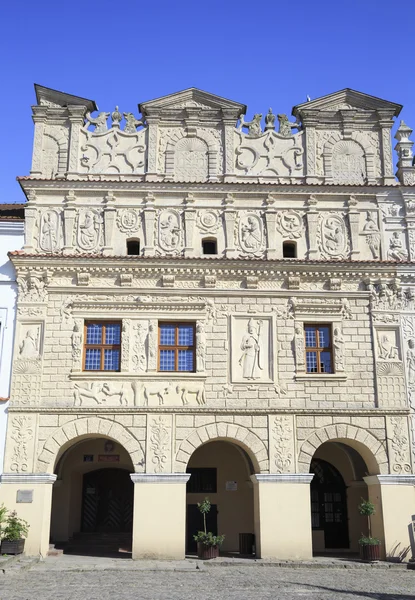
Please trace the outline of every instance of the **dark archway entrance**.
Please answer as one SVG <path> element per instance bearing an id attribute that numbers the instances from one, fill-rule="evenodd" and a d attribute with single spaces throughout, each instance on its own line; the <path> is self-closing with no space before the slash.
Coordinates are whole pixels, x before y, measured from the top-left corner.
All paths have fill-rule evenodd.
<path id="1" fill-rule="evenodd" d="M 128 470 L 107 468 L 88 472 L 83 477 L 81 532 L 97 532 L 113 533 L 120 532 L 127 533 L 132 531 L 133 517 L 133 484 Z"/>
<path id="2" fill-rule="evenodd" d="M 338 470 L 331 464 L 321 459 L 313 459 L 311 463 L 310 470 L 314 475 L 311 485 L 311 500 L 312 526 L 313 530 L 319 530 L 324 532 L 324 546 L 328 549 L 349 548 L 349 542 L 346 487 L 342 476 Z"/>

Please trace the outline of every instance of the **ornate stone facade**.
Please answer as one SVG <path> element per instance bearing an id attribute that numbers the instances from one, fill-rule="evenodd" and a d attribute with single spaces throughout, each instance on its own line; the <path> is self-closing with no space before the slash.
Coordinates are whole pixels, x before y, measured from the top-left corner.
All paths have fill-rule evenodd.
<path id="1" fill-rule="evenodd" d="M 244 105 L 194 89 L 140 104 L 141 118 L 117 110 L 93 115 L 95 103 L 38 87 L 38 106 L 33 107 L 36 129 L 32 176 L 20 179 L 27 197 L 25 253 L 13 254 L 19 285 L 18 319 L 14 357 L 11 421 L 7 438 L 5 472 L 52 475 L 59 460 L 75 440 L 100 437 L 116 440 L 131 455 L 137 502 L 144 485 L 160 482 L 184 486 L 188 462 L 199 447 L 212 440 L 229 440 L 248 454 L 256 497 L 267 498 L 270 490 L 289 504 L 289 482 L 305 490 L 311 461 L 323 443 L 352 447 L 366 463 L 366 476 L 406 476 L 411 491 L 414 454 L 409 422 L 414 411 L 415 355 L 414 194 L 407 185 L 396 183 L 391 172 L 390 130 L 401 106 L 348 89 L 293 108 L 295 123 L 278 114 L 279 132 L 275 131 L 276 115 L 269 111 L 262 131 L 260 114 L 247 123 Z M 120 370 L 113 372 L 84 370 L 85 321 L 122 321 Z M 160 322 L 192 323 L 195 327 L 196 350 L 193 368 L 186 372 L 160 372 L 158 327 Z M 304 326 L 317 323 L 330 329 L 332 364 L 330 372 L 310 372 L 305 352 Z M 262 536 L 261 556 L 276 556 L 277 550 L 265 536 L 266 516 L 256 533 Z M 139 533 L 139 519 L 134 526 L 133 554 L 137 557 L 150 553 Z M 308 532 L 299 542 L 301 557 L 311 554 L 311 527 L 308 513 Z M 378 534 L 385 541 L 391 534 L 388 522 L 380 523 Z M 170 555 L 184 554 L 180 534 Z M 33 549 L 46 545 L 47 531 L 29 547 Z M 135 257 L 126 252 L 131 239 L 139 244 Z M 214 243 L 215 255 L 204 252 L 206 242 Z M 291 550 L 282 543 L 279 556 L 289 557 Z M 310 497 L 304 491 L 305 515 Z M 400 529 L 395 539 L 407 539 Z M 385 496 L 383 512 L 390 510 Z"/>

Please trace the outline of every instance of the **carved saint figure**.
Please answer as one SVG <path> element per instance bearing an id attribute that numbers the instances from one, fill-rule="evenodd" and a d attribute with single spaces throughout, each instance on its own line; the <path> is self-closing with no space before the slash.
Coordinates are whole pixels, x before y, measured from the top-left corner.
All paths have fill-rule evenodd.
<path id="1" fill-rule="evenodd" d="M 240 123 L 238 129 L 239 132 L 242 132 L 243 127 L 248 129 L 248 136 L 255 137 L 262 135 L 261 122 L 262 114 L 255 114 L 251 122 L 246 122 L 244 119 L 244 115 L 240 115 Z"/>
<path id="2" fill-rule="evenodd" d="M 160 239 L 163 245 L 168 249 L 175 249 L 179 242 L 179 238 L 180 230 L 174 217 L 171 213 L 165 220 L 160 222 Z"/>
<path id="3" fill-rule="evenodd" d="M 279 129 L 278 133 L 284 137 L 290 137 L 293 135 L 292 130 L 301 128 L 298 122 L 290 122 L 286 114 L 278 114 Z"/>
<path id="4" fill-rule="evenodd" d="M 83 220 L 79 222 L 79 239 L 78 239 L 80 247 L 86 250 L 91 250 L 95 249 L 99 241 L 99 237 L 102 223 L 102 217 L 96 213 L 89 210 L 85 212 Z"/>
<path id="5" fill-rule="evenodd" d="M 35 358 L 39 355 L 38 346 L 38 333 L 36 329 L 29 329 L 26 334 L 25 338 L 22 341 L 19 346 L 19 354 L 21 358 Z"/>
<path id="6" fill-rule="evenodd" d="M 94 134 L 101 133 L 107 131 L 107 120 L 111 113 L 104 112 L 100 112 L 97 117 L 93 118 L 88 111 L 85 118 L 90 124 L 95 126 Z"/>
<path id="7" fill-rule="evenodd" d="M 366 235 L 366 241 L 368 245 L 374 259 L 379 259 L 380 239 L 380 235 L 378 227 L 375 220 L 375 216 L 368 211 L 366 214 L 366 222 L 364 226 L 363 231 Z"/>
<path id="8" fill-rule="evenodd" d="M 205 347 L 206 349 L 204 324 L 202 322 L 198 322 L 196 326 L 196 370 L 199 372 L 203 372 L 205 369 Z"/>
<path id="9" fill-rule="evenodd" d="M 399 357 L 398 351 L 398 347 L 393 344 L 388 335 L 384 334 L 378 339 L 379 359 L 384 360 L 397 360 Z"/>
<path id="10" fill-rule="evenodd" d="M 247 219 L 246 223 L 242 225 L 241 230 L 241 238 L 242 244 L 246 249 L 251 250 L 257 250 L 261 244 L 262 238 L 262 234 L 259 223 L 257 220 L 250 216 Z"/>
<path id="11" fill-rule="evenodd" d="M 239 360 L 239 365 L 242 366 L 243 371 L 242 375 L 244 379 L 252 380 L 259 379 L 260 375 L 257 371 L 263 369 L 261 364 L 260 341 L 261 330 L 263 322 L 259 320 L 256 327 L 254 320 L 250 318 L 247 328 L 247 332 L 243 337 L 241 343 L 241 349 L 243 352 Z"/>
<path id="12" fill-rule="evenodd" d="M 52 252 L 56 249 L 57 245 L 57 218 L 56 214 L 48 210 L 43 216 L 42 221 L 41 233 L 41 237 L 40 244 L 42 249 Z"/>
<path id="13" fill-rule="evenodd" d="M 408 349 L 406 355 L 406 359 L 408 371 L 408 384 L 411 386 L 415 385 L 415 339 L 408 339 Z"/>
<path id="14" fill-rule="evenodd" d="M 333 344 L 335 352 L 335 365 L 336 369 L 343 368 L 344 354 L 344 340 L 338 328 L 335 328 L 333 335 Z"/>
<path id="15" fill-rule="evenodd" d="M 407 256 L 405 250 L 403 249 L 403 245 L 401 240 L 399 237 L 399 232 L 395 231 L 392 236 L 389 243 L 388 258 L 392 260 L 403 261 L 401 260 L 406 260 Z"/>

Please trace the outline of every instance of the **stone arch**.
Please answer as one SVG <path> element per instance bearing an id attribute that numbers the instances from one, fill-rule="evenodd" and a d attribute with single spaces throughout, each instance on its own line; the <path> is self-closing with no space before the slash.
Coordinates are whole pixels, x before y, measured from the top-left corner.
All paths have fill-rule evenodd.
<path id="1" fill-rule="evenodd" d="M 56 462 L 66 449 L 70 447 L 76 440 L 85 439 L 89 437 L 101 437 L 111 439 L 123 446 L 130 456 L 136 473 L 144 471 L 144 452 L 140 443 L 127 428 L 113 420 L 97 417 L 87 417 L 85 418 L 75 419 L 69 422 L 55 430 L 46 441 L 40 454 L 37 461 L 37 472 L 53 473 Z"/>
<path id="2" fill-rule="evenodd" d="M 68 151 L 68 139 L 64 132 L 57 131 L 52 133 L 45 133 L 42 150 L 42 171 L 44 176 L 52 178 L 58 173 L 62 173 L 67 171 Z M 51 145 L 53 147 L 47 147 Z"/>
<path id="3" fill-rule="evenodd" d="M 374 148 L 369 142 L 366 136 L 360 132 L 354 131 L 346 138 L 339 132 L 334 132 L 326 142 L 323 149 L 324 174 L 327 181 L 332 181 L 334 178 L 333 165 L 333 152 L 336 146 L 340 142 L 351 142 L 358 145 L 361 149 L 364 156 L 366 170 L 365 177 L 366 181 L 361 183 L 373 183 L 376 181 L 375 166 L 375 152 Z"/>
<path id="4" fill-rule="evenodd" d="M 179 473 L 184 473 L 191 456 L 195 450 L 204 444 L 213 441 L 225 441 L 236 444 L 246 451 L 252 461 L 255 472 L 262 473 L 269 471 L 268 451 L 265 444 L 257 435 L 247 428 L 229 423 L 223 422 L 218 423 L 213 423 L 197 428 L 185 439 L 181 443 L 176 455 L 175 471 Z"/>
<path id="5" fill-rule="evenodd" d="M 326 442 L 335 441 L 340 441 L 356 449 L 365 461 L 371 475 L 380 474 L 384 474 L 388 472 L 388 458 L 384 444 L 371 433 L 364 429 L 356 426 L 345 423 L 326 426 L 314 431 L 302 444 L 300 450 L 298 458 L 298 468 L 300 473 L 308 473 L 310 468 L 311 459 L 319 446 Z"/>
<path id="6" fill-rule="evenodd" d="M 173 134 L 167 143 L 165 154 L 165 171 L 167 176 L 174 178 L 175 172 L 175 156 L 179 142 L 185 139 L 190 140 L 196 140 L 204 142 L 207 146 L 208 160 L 208 179 L 211 181 L 217 179 L 218 171 L 218 165 L 219 147 L 215 139 L 208 132 L 201 129 L 197 129 L 197 134 L 191 136 L 187 135 L 185 130 L 180 129 Z"/>

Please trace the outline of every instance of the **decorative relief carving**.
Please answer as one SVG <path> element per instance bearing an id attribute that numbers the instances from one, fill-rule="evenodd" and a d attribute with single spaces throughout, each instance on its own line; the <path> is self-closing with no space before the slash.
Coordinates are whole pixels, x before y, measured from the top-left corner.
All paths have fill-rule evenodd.
<path id="1" fill-rule="evenodd" d="M 77 219 L 77 226 L 76 245 L 82 250 L 90 252 L 97 252 L 103 245 L 103 220 L 101 211 L 94 209 L 81 209 L 78 214 Z"/>
<path id="2" fill-rule="evenodd" d="M 148 326 L 148 362 L 147 367 L 149 371 L 156 371 L 157 367 L 157 356 L 158 334 L 158 322 L 155 320 L 150 320 Z"/>
<path id="3" fill-rule="evenodd" d="M 96 405 L 117 406 L 128 406 L 132 404 L 132 387 L 130 383 L 124 382 L 121 383 L 117 382 L 94 382 L 75 383 L 73 392 L 74 404 L 75 407 Z"/>
<path id="4" fill-rule="evenodd" d="M 367 210 L 366 217 L 366 222 L 363 228 L 363 232 L 366 236 L 366 242 L 371 252 L 374 259 L 378 259 L 380 255 L 380 243 L 381 239 L 379 229 L 376 220 L 376 215 L 371 213 Z"/>
<path id="5" fill-rule="evenodd" d="M 305 340 L 304 327 L 302 322 L 296 322 L 295 325 L 294 344 L 295 350 L 296 368 L 298 372 L 305 372 L 306 365 L 305 364 Z"/>
<path id="6" fill-rule="evenodd" d="M 14 442 L 13 450 L 9 467 L 11 472 L 29 472 L 29 453 L 28 444 L 33 439 L 34 427 L 33 419 L 31 417 L 22 415 L 12 418 L 11 423 L 11 432 L 10 437 Z"/>
<path id="7" fill-rule="evenodd" d="M 391 417 L 387 419 L 388 438 L 390 453 L 391 472 L 399 473 L 411 473 L 410 449 L 407 422 L 405 418 L 399 417 Z"/>
<path id="8" fill-rule="evenodd" d="M 222 224 L 219 211 L 211 209 L 213 210 L 199 210 L 197 214 L 196 226 L 200 229 L 202 233 L 209 233 L 213 234 L 218 231 Z"/>
<path id="9" fill-rule="evenodd" d="M 344 347 L 345 343 L 339 324 L 334 328 L 333 335 L 334 361 L 335 367 L 336 372 L 344 372 Z"/>
<path id="10" fill-rule="evenodd" d="M 159 213 L 158 218 L 158 240 L 160 249 L 169 254 L 177 254 L 181 249 L 183 245 L 183 233 L 181 225 L 181 219 L 179 213 L 173 210 L 166 210 Z"/>
<path id="11" fill-rule="evenodd" d="M 116 220 L 118 228 L 122 233 L 130 234 L 135 233 L 140 229 L 141 221 L 140 215 L 138 211 L 133 209 L 123 209 L 118 211 Z"/>
<path id="12" fill-rule="evenodd" d="M 277 230 L 281 234 L 283 238 L 295 239 L 300 238 L 303 234 L 304 228 L 302 215 L 296 211 L 292 210 L 277 212 L 276 222 Z"/>
<path id="13" fill-rule="evenodd" d="M 123 319 L 122 322 L 121 348 L 121 371 L 130 371 L 130 345 L 131 323 L 131 319 Z"/>
<path id="14" fill-rule="evenodd" d="M 265 250 L 265 246 L 263 222 L 261 217 L 254 213 L 248 213 L 239 215 L 237 232 L 238 232 L 236 241 L 242 252 L 254 256 L 262 256 Z"/>
<path id="15" fill-rule="evenodd" d="M 273 334 L 272 321 L 270 317 L 266 316 L 257 319 L 237 315 L 232 316 L 231 327 L 231 342 L 230 349 L 231 377 L 233 383 L 238 382 L 245 383 L 251 381 L 264 382 L 269 382 L 274 380 L 273 360 Z"/>
<path id="16" fill-rule="evenodd" d="M 17 277 L 17 281 L 19 293 L 19 302 L 44 302 L 47 298 L 47 286 L 48 278 L 46 273 L 42 273 L 34 270 L 26 274 Z"/>
<path id="17" fill-rule="evenodd" d="M 365 184 L 366 179 L 366 167 L 364 150 L 358 143 L 352 140 L 340 140 L 333 146 L 332 161 L 333 178 L 336 183 L 358 184 L 357 185 Z"/>
<path id="18" fill-rule="evenodd" d="M 149 333 L 148 324 L 144 322 L 138 322 L 134 327 L 135 336 L 133 345 L 132 358 L 133 367 L 134 371 L 139 372 L 145 372 L 147 369 L 148 339 Z"/>
<path id="19" fill-rule="evenodd" d="M 194 398 L 198 406 L 206 404 L 205 391 L 204 386 L 204 382 L 184 382 L 176 386 L 176 393 L 180 395 L 183 406 L 188 405 L 191 399 Z"/>
<path id="20" fill-rule="evenodd" d="M 387 330 L 383 329 L 377 331 L 377 356 L 378 360 L 383 361 L 400 361 L 400 352 L 399 347 L 398 334 L 397 330 Z"/>
<path id="21" fill-rule="evenodd" d="M 393 260 L 400 261 L 407 260 L 408 257 L 406 249 L 404 249 L 403 245 L 399 232 L 395 231 L 392 235 L 391 239 L 389 241 L 389 247 L 387 255 L 388 259 Z"/>
<path id="22" fill-rule="evenodd" d="M 168 469 L 169 463 L 171 459 L 171 417 L 159 415 L 150 419 L 148 435 L 149 440 L 148 444 L 147 459 L 147 466 L 151 469 L 150 465 L 153 466 L 155 473 L 161 473 Z"/>
<path id="23" fill-rule="evenodd" d="M 21 340 L 18 347 L 18 355 L 19 359 L 38 359 L 40 355 L 41 333 L 41 324 L 27 324 L 21 326 Z"/>
<path id="24" fill-rule="evenodd" d="M 342 215 L 338 213 L 333 212 L 331 213 L 320 214 L 320 225 L 317 232 L 317 240 L 322 258 L 330 259 L 334 258 L 338 259 L 347 257 L 349 254 L 349 242 L 347 229 Z"/>
<path id="25" fill-rule="evenodd" d="M 40 224 L 39 247 L 46 252 L 55 252 L 61 249 L 62 243 L 62 230 L 61 213 L 55 210 L 47 210 L 42 213 Z"/>
<path id="26" fill-rule="evenodd" d="M 274 418 L 273 434 L 275 454 L 274 458 L 275 470 L 276 473 L 287 473 L 292 471 L 294 458 L 293 445 L 293 424 L 291 416 L 279 415 Z"/>
<path id="27" fill-rule="evenodd" d="M 203 182 L 207 180 L 209 175 L 208 154 L 208 146 L 204 140 L 194 137 L 187 137 L 178 141 L 175 147 L 175 179 L 179 181 L 192 182 Z"/>
<path id="28" fill-rule="evenodd" d="M 369 281 L 367 283 L 367 289 L 370 295 L 370 302 L 372 310 L 413 310 L 415 306 L 415 295 L 412 288 L 403 289 L 398 278 L 389 283 L 383 282 L 373 283 Z"/>
<path id="29" fill-rule="evenodd" d="M 73 370 L 81 370 L 82 348 L 83 335 L 82 332 L 82 321 L 78 319 L 74 322 L 73 332 L 71 337 L 72 347 L 72 352 Z"/>
<path id="30" fill-rule="evenodd" d="M 205 365 L 206 343 L 206 338 L 205 329 L 203 321 L 198 321 L 196 325 L 196 372 L 205 372 Z"/>

